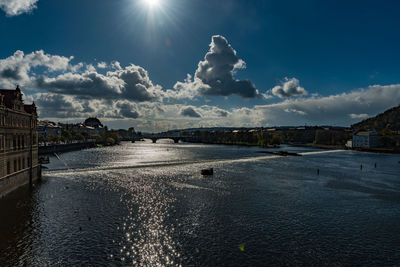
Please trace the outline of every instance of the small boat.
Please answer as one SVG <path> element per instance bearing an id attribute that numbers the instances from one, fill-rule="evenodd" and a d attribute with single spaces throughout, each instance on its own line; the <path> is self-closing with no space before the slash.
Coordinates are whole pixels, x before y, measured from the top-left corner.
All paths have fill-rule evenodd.
<path id="1" fill-rule="evenodd" d="M 202 175 L 213 175 L 213 168 L 210 168 L 206 169 L 202 169 L 201 172 Z"/>

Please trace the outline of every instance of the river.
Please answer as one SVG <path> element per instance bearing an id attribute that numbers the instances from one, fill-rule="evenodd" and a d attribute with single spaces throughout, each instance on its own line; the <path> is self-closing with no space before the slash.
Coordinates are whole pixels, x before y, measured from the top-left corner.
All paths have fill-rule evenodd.
<path id="1" fill-rule="evenodd" d="M 124 143 L 118 146 L 97 148 L 60 154 L 58 159 L 54 156 L 43 175 L 43 181 L 33 189 L 21 188 L 0 200 L 0 266 L 183 266 L 215 266 L 348 265 L 352 266 L 361 265 L 391 266 L 400 264 L 400 156 L 336 150 L 334 151 L 295 147 L 284 147 L 280 149 L 301 153 L 299 157 L 292 156 L 282 157 L 260 153 L 266 149 L 251 147 L 174 143 L 161 139 L 156 145 L 150 142 Z M 214 167 L 214 176 L 201 176 L 200 169 Z"/>

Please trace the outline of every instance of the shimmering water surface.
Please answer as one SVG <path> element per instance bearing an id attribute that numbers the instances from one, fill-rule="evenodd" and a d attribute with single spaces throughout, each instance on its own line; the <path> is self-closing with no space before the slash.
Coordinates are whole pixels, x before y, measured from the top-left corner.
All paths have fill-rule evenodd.
<path id="1" fill-rule="evenodd" d="M 302 157 L 280 157 L 259 153 L 260 148 L 190 144 L 173 144 L 165 143 L 124 143 L 119 146 L 86 150 L 61 154 L 59 160 L 53 156 L 42 182 L 33 189 L 23 188 L 0 200 L 0 266 L 58 266 L 118 266 L 133 265 L 154 266 L 177 265 L 187 266 L 328 265 L 362 265 L 391 266 L 400 264 L 400 156 L 340 151 L 329 151 L 288 147 L 282 149 L 303 153 Z M 200 169 L 213 166 L 215 174 L 206 178 L 200 175 Z"/>

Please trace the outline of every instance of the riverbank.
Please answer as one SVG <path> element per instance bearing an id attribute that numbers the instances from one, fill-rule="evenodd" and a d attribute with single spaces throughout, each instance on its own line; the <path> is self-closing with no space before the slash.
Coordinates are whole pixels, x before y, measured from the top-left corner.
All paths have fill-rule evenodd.
<path id="1" fill-rule="evenodd" d="M 80 143 L 75 143 L 59 144 L 55 144 L 43 146 L 39 146 L 39 152 L 38 150 L 39 155 L 45 155 L 57 153 L 73 151 L 84 149 L 97 147 L 96 143 L 94 142 L 84 142 Z"/>
<path id="2" fill-rule="evenodd" d="M 400 154 L 400 149 L 394 148 L 349 148 L 345 146 L 337 145 L 322 145 L 309 143 L 307 144 L 289 144 L 287 145 L 298 147 L 307 147 L 325 149 L 341 149 L 352 150 L 362 152 L 382 153 L 391 154 Z"/>
<path id="3" fill-rule="evenodd" d="M 295 144 L 289 143 L 288 145 L 296 147 L 308 147 L 312 148 L 329 149 L 348 149 L 345 146 L 341 145 L 326 145 L 310 143 L 304 144 Z"/>

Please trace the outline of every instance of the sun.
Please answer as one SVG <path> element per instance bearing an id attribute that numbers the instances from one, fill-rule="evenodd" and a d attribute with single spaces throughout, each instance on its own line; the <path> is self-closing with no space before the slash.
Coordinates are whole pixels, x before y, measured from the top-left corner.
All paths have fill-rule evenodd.
<path id="1" fill-rule="evenodd" d="M 143 0 L 144 4 L 145 4 L 150 8 L 155 8 L 160 7 L 161 4 L 161 0 Z"/>

